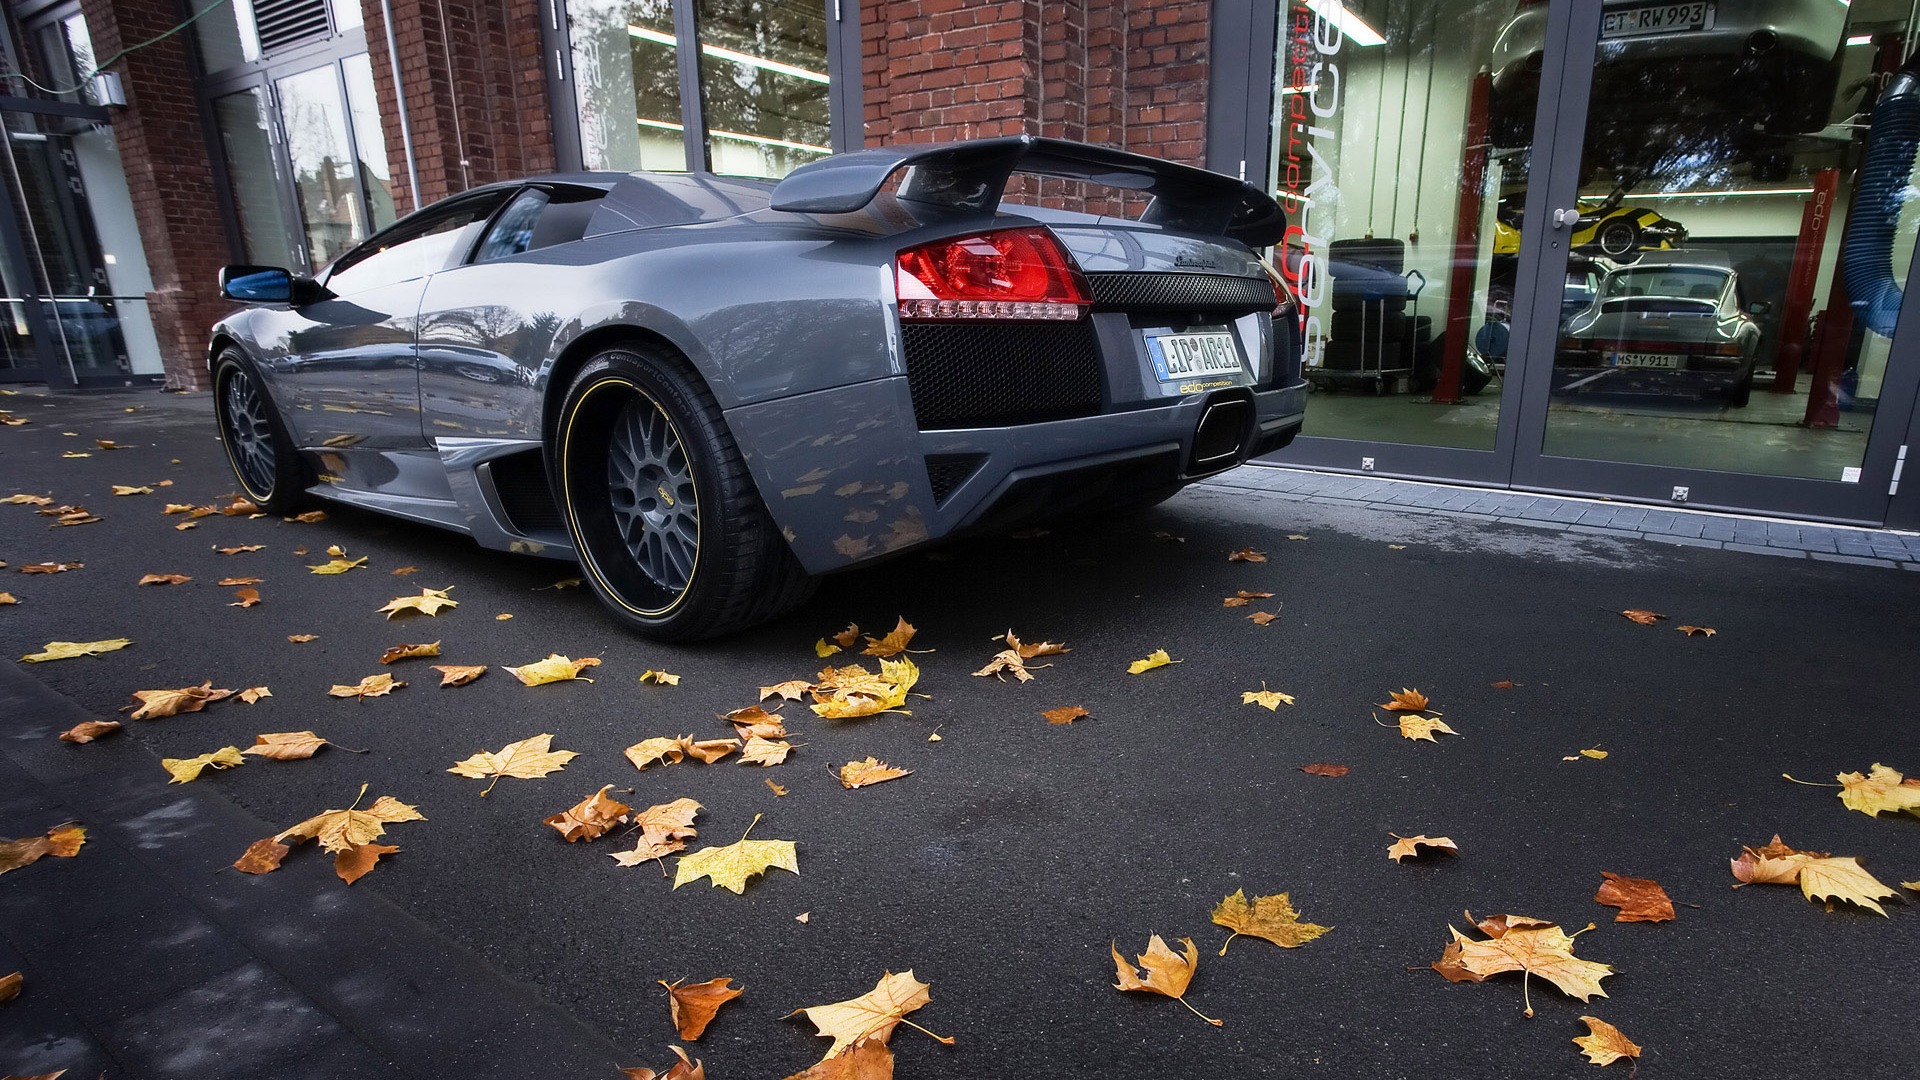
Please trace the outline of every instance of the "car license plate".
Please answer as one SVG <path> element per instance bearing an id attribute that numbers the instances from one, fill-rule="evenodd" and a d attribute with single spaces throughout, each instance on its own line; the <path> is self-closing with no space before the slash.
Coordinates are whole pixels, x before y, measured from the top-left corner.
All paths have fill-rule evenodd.
<path id="1" fill-rule="evenodd" d="M 1679 355 L 1622 352 L 1609 354 L 1611 366 L 1619 367 L 1654 368 L 1661 369 L 1680 369 L 1682 359 Z"/>
<path id="2" fill-rule="evenodd" d="M 1245 373 L 1232 333 L 1224 330 L 1219 331 L 1149 334 L 1146 341 L 1157 378 L 1163 382 L 1215 378 L 1237 379 Z"/>
<path id="3" fill-rule="evenodd" d="M 1710 29 L 1715 25 L 1715 4 L 1703 2 L 1657 4 L 1604 12 L 1601 37 L 1610 38 Z"/>

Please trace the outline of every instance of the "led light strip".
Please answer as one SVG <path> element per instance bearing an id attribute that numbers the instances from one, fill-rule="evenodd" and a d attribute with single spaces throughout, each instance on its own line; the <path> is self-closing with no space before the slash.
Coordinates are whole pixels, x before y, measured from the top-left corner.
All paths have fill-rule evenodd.
<path id="1" fill-rule="evenodd" d="M 1733 190 L 1715 191 L 1691 191 L 1635 194 L 1628 197 L 1634 200 L 1775 196 L 1801 196 L 1813 194 L 1815 188 Z M 1582 199 L 1600 199 L 1604 196 L 1583 196 Z"/>
<path id="2" fill-rule="evenodd" d="M 701 48 L 702 54 L 822 84 L 828 84 L 830 80 L 827 74 L 709 44 L 702 43 Z M 630 36 L 672 47 L 678 46 L 678 39 L 673 35 L 630 24 L 628 30 Z"/>
<path id="3" fill-rule="evenodd" d="M 708 134 L 713 137 L 760 145 L 775 146 L 787 149 L 823 154 L 832 154 L 830 147 L 804 143 L 751 134 L 709 129 Z M 653 129 L 680 132 L 685 130 L 682 124 L 645 118 L 636 118 L 636 124 Z"/>

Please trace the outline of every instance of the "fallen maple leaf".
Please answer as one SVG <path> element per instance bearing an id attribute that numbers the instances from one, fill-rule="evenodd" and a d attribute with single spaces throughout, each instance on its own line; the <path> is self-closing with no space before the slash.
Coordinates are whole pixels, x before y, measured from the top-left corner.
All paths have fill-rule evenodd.
<path id="1" fill-rule="evenodd" d="M 53 641 L 46 644 L 41 652 L 21 656 L 23 662 L 36 663 L 98 655 L 122 649 L 133 643 L 131 639 L 122 638 L 88 642 Z"/>
<path id="2" fill-rule="evenodd" d="M 702 805 L 690 798 L 680 798 L 668 803 L 655 805 L 633 816 L 633 822 L 641 831 L 641 838 L 634 851 L 612 853 L 612 859 L 624 866 L 630 866 L 684 850 L 684 840 L 698 835 L 691 823 Z"/>
<path id="3" fill-rule="evenodd" d="M 1859 865 L 1856 857 L 1828 857 L 1808 860 L 1801 865 L 1798 880 L 1804 896 L 1810 900 L 1842 900 L 1867 908 L 1887 918 L 1887 914 L 1877 901 L 1898 895 Z"/>
<path id="4" fill-rule="evenodd" d="M 852 719 L 893 711 L 910 714 L 903 706 L 909 692 L 918 680 L 920 673 L 913 660 L 881 658 L 879 675 L 870 675 L 857 664 L 838 669 L 828 668 L 821 672 L 812 690 L 816 702 L 808 707 L 820 716 L 831 719 Z"/>
<path id="5" fill-rule="evenodd" d="M 544 819 L 544 823 L 554 828 L 570 843 L 582 840 L 593 841 L 620 822 L 624 821 L 632 807 L 606 795 L 613 785 L 605 785 L 597 792 L 564 811 Z"/>
<path id="6" fill-rule="evenodd" d="M 235 695 L 246 704 L 255 704 L 261 699 L 273 696 L 269 688 L 265 685 L 243 689 Z"/>
<path id="7" fill-rule="evenodd" d="M 1165 649 L 1157 649 L 1145 658 L 1131 662 L 1128 669 L 1130 674 L 1139 674 L 1175 663 L 1181 662 L 1172 659 Z"/>
<path id="8" fill-rule="evenodd" d="M 693 1060 L 679 1047 L 670 1045 L 670 1049 L 680 1058 L 679 1062 L 672 1064 L 663 1074 L 645 1067 L 630 1067 L 619 1070 L 627 1080 L 706 1080 L 702 1062 Z"/>
<path id="9" fill-rule="evenodd" d="M 1855 771 L 1836 775 L 1841 788 L 1838 796 L 1847 808 L 1872 816 L 1885 812 L 1906 812 L 1920 816 L 1920 787 L 1906 781 L 1901 773 L 1880 763 L 1875 763 L 1867 776 Z"/>
<path id="10" fill-rule="evenodd" d="M 525 686 L 537 686 L 557 682 L 578 680 L 590 683 L 594 681 L 583 677 L 578 673 L 588 667 L 598 666 L 601 662 L 598 657 L 587 657 L 577 660 L 555 653 L 549 655 L 546 659 L 518 667 L 509 666 L 504 668 Z"/>
<path id="11" fill-rule="evenodd" d="M 448 594 L 453 586 L 446 589 L 423 589 L 420 595 L 395 598 L 376 611 L 387 614 L 389 621 L 399 615 L 411 613 L 435 617 L 441 609 L 457 607 L 459 602 L 449 598 Z"/>
<path id="12" fill-rule="evenodd" d="M 85 564 L 77 562 L 70 563 L 50 562 L 27 564 L 21 566 L 18 571 L 23 574 L 53 574 L 82 569 Z"/>
<path id="13" fill-rule="evenodd" d="M 199 712 L 209 703 L 233 696 L 232 689 L 214 689 L 209 681 L 197 687 L 136 691 L 131 694 L 140 704 L 130 718 L 135 720 L 164 718 L 186 713 Z"/>
<path id="14" fill-rule="evenodd" d="M 117 496 L 130 496 L 154 493 L 154 488 L 147 486 L 119 485 L 111 485 L 112 495 Z"/>
<path id="15" fill-rule="evenodd" d="M 1683 625 L 1675 628 L 1690 637 L 1695 636 L 1704 636 L 1709 637 L 1717 635 L 1717 631 L 1712 628 L 1689 625 Z"/>
<path id="16" fill-rule="evenodd" d="M 1018 682 L 1033 681 L 1034 676 L 1030 672 L 1023 657 L 1015 649 L 1007 649 L 996 653 L 983 668 L 972 673 L 975 676 L 993 676 L 1004 681 L 1004 675 L 1012 674 Z M 1036 665 L 1045 668 L 1052 665 Z"/>
<path id="17" fill-rule="evenodd" d="M 16 494 L 0 499 L 0 504 L 29 505 L 38 507 L 51 505 L 54 500 L 49 496 L 43 496 L 27 494 Z"/>
<path id="18" fill-rule="evenodd" d="M 722 1005 L 742 995 L 745 989 L 730 987 L 731 977 L 721 977 L 683 987 L 684 980 L 677 980 L 671 983 L 661 980 L 655 980 L 669 992 L 671 1017 L 681 1038 L 691 1042 L 699 1039 Z"/>
<path id="19" fill-rule="evenodd" d="M 1247 606 L 1253 599 L 1260 599 L 1271 598 L 1274 594 L 1270 592 L 1260 591 L 1238 590 L 1234 595 L 1223 599 L 1222 607 L 1236 607 Z"/>
<path id="20" fill-rule="evenodd" d="M 338 698 L 351 698 L 361 699 L 384 696 L 407 685 L 404 681 L 398 681 L 393 678 L 392 673 L 383 673 L 365 677 L 358 683 L 353 685 L 337 684 L 330 687 L 329 695 Z"/>
<path id="21" fill-rule="evenodd" d="M 1397 834 L 1389 833 L 1396 838 L 1396 842 L 1390 845 L 1387 857 L 1392 860 L 1398 862 L 1410 857 L 1416 857 L 1421 854 L 1418 849 L 1423 846 L 1457 855 L 1459 850 L 1456 844 L 1448 837 L 1429 837 L 1423 834 L 1410 837 L 1401 837 Z"/>
<path id="22" fill-rule="evenodd" d="M 1263 563 L 1268 561 L 1268 554 L 1249 548 L 1244 548 L 1231 552 L 1228 556 L 1228 560 L 1253 563 Z"/>
<path id="23" fill-rule="evenodd" d="M 335 873 L 346 883 L 351 885 L 374 868 L 381 856 L 400 851 L 396 846 L 368 843 L 346 849 L 336 854 L 334 864 Z"/>
<path id="24" fill-rule="evenodd" d="M 252 588 L 237 589 L 235 593 L 238 601 L 227 605 L 242 608 L 250 608 L 258 605 L 262 602 L 259 592 Z"/>
<path id="25" fill-rule="evenodd" d="M 218 511 L 225 516 L 245 516 L 260 513 L 260 508 L 252 501 L 242 498 L 236 498 L 233 502 Z"/>
<path id="26" fill-rule="evenodd" d="M 309 566 L 310 573 L 318 575 L 338 575 L 363 566 L 368 562 L 367 556 L 356 559 L 334 558 L 326 563 Z"/>
<path id="27" fill-rule="evenodd" d="M 1583 1054 L 1594 1064 L 1601 1066 L 1609 1065 L 1623 1057 L 1637 1059 L 1643 1048 L 1629 1040 L 1617 1027 L 1590 1016 L 1583 1016 L 1579 1018 L 1590 1028 L 1588 1035 L 1574 1037 L 1571 1041 L 1580 1046 Z"/>
<path id="28" fill-rule="evenodd" d="M 69 822 L 50 828 L 45 834 L 0 842 L 0 875 L 30 864 L 47 855 L 64 858 L 72 858 L 85 843 L 85 828 L 79 824 Z"/>
<path id="29" fill-rule="evenodd" d="M 1628 609 L 1620 612 L 1623 617 L 1642 625 L 1652 625 L 1667 618 L 1667 616 L 1643 609 Z"/>
<path id="30" fill-rule="evenodd" d="M 758 736 L 769 739 L 783 738 L 787 735 L 783 719 L 775 712 L 769 712 L 757 704 L 718 715 L 723 719 L 734 725 L 737 733 L 743 739 Z"/>
<path id="31" fill-rule="evenodd" d="M 1249 902 L 1242 889 L 1238 889 L 1218 904 L 1210 916 L 1213 922 L 1232 931 L 1218 955 L 1224 956 L 1234 937 L 1243 935 L 1260 937 L 1284 948 L 1296 948 L 1328 932 L 1332 928 L 1300 921 L 1287 893 L 1257 897 Z"/>
<path id="32" fill-rule="evenodd" d="M 1388 711 L 1405 712 L 1420 712 L 1429 711 L 1429 698 L 1423 693 L 1415 689 L 1403 688 L 1401 690 L 1390 692 L 1390 702 L 1377 706 Z"/>
<path id="33" fill-rule="evenodd" d="M 1534 1016 L 1527 985 L 1531 975 L 1538 974 L 1569 995 L 1586 1002 L 1594 996 L 1607 997 L 1599 981 L 1615 972 L 1611 966 L 1574 957 L 1572 951 L 1575 935 L 1568 936 L 1554 923 L 1524 917 L 1502 916 L 1478 924 L 1491 938 L 1485 941 L 1472 940 L 1450 925 L 1448 929 L 1453 939 L 1433 967 L 1451 981 L 1481 981 L 1493 975 L 1513 971 L 1523 972 L 1523 1000 L 1526 1017 Z M 1591 922 L 1581 933 L 1594 928 Z"/>
<path id="34" fill-rule="evenodd" d="M 796 1009 L 789 1017 L 803 1015 L 816 1026 L 816 1034 L 834 1040 L 822 1062 L 861 1042 L 886 1043 L 897 1026 L 903 1022 L 946 1045 L 953 1045 L 956 1039 L 937 1035 L 904 1017 L 930 1003 L 930 984 L 919 982 L 910 969 L 903 973 L 885 973 L 872 991 L 852 999 L 830 1004 Z"/>
<path id="35" fill-rule="evenodd" d="M 1034 643 L 1024 643 L 1010 629 L 1002 635 L 994 639 L 1003 642 L 1023 660 L 1030 659 L 1040 656 L 1063 654 L 1072 651 L 1063 644 L 1045 641 Z"/>
<path id="36" fill-rule="evenodd" d="M 197 779 L 205 769 L 210 767 L 219 770 L 244 765 L 245 761 L 237 747 L 230 746 L 211 752 L 186 759 L 162 758 L 161 765 L 174 777 L 169 783 L 186 783 Z"/>
<path id="37" fill-rule="evenodd" d="M 1257 625 L 1263 626 L 1268 625 L 1279 618 L 1277 614 L 1263 611 L 1255 611 L 1246 617 Z"/>
<path id="38" fill-rule="evenodd" d="M 740 749 L 739 739 L 696 740 L 690 735 L 678 737 L 658 737 L 646 739 L 627 748 L 623 754 L 641 771 L 653 763 L 674 764 L 690 758 L 706 763 L 713 763 Z"/>
<path id="39" fill-rule="evenodd" d="M 481 676 L 487 669 L 487 665 L 435 665 L 431 668 L 442 673 L 442 687 L 454 687 L 466 685 Z"/>
<path id="40" fill-rule="evenodd" d="M 835 643 L 842 648 L 852 648 L 860 635 L 859 625 L 851 622 L 846 629 L 830 636 Z"/>
<path id="41" fill-rule="evenodd" d="M 544 733 L 506 745 L 498 752 L 480 752 L 455 763 L 448 771 L 466 777 L 478 779 L 491 778 L 487 788 L 481 793 L 483 797 L 490 792 L 498 779 L 504 776 L 526 779 L 541 778 L 564 767 L 578 753 L 567 750 L 550 750 L 552 735 Z"/>
<path id="42" fill-rule="evenodd" d="M 267 733 L 256 735 L 255 745 L 246 748 L 243 753 L 282 761 L 310 759 L 322 746 L 335 745 L 311 731 Z"/>
<path id="43" fill-rule="evenodd" d="M 1191 938 L 1180 939 L 1186 950 L 1184 958 L 1172 951 L 1158 934 L 1152 934 L 1146 951 L 1138 956 L 1139 969 L 1128 963 L 1118 951 L 1116 941 L 1110 946 L 1118 980 L 1113 987 L 1123 991 L 1139 991 L 1159 994 L 1178 1000 L 1197 1016 L 1216 1027 L 1223 1026 L 1223 1021 L 1207 1017 L 1183 999 L 1197 968 L 1199 952 Z"/>
<path id="44" fill-rule="evenodd" d="M 222 587 L 230 587 L 250 585 L 262 583 L 264 579 L 256 577 L 230 577 L 219 580 L 216 584 Z"/>
<path id="45" fill-rule="evenodd" d="M 383 835 L 386 824 L 427 819 L 413 806 L 402 803 L 390 796 L 381 796 L 364 811 L 356 808 L 368 787 L 363 784 L 353 805 L 345 809 L 327 810 L 271 837 L 273 843 L 317 841 L 324 850 L 335 854 L 370 843 Z"/>
<path id="46" fill-rule="evenodd" d="M 1797 884 L 1800 869 L 1807 861 L 1828 857 L 1829 852 L 1799 851 L 1785 844 L 1777 833 L 1768 844 L 1759 848 L 1743 847 L 1743 855 L 1730 861 L 1732 873 L 1740 884 L 1766 883 L 1781 884 Z"/>
<path id="47" fill-rule="evenodd" d="M 244 553 L 248 553 L 265 549 L 263 545 L 256 544 L 227 547 L 220 547 L 216 546 L 212 549 L 220 554 L 228 556 Z"/>
<path id="48" fill-rule="evenodd" d="M 669 686 L 678 686 L 681 680 L 681 676 L 661 670 L 649 670 L 643 672 L 639 680 L 643 684 L 651 683 L 656 685 Z"/>
<path id="49" fill-rule="evenodd" d="M 777 696 L 794 701 L 803 700 L 804 695 L 812 689 L 812 683 L 806 680 L 791 680 L 770 686 L 760 686 L 759 691 L 759 699 L 763 701 L 770 697 Z"/>
<path id="50" fill-rule="evenodd" d="M 842 651 L 840 646 L 833 644 L 823 638 L 816 641 L 814 648 L 817 658 L 824 659 Z"/>
<path id="51" fill-rule="evenodd" d="M 24 981 L 23 973 L 17 971 L 0 977 L 0 1005 L 4 1005 L 17 997 L 21 991 Z"/>
<path id="52" fill-rule="evenodd" d="M 137 586 L 183 584 L 192 580 L 190 576 L 174 573 L 168 574 L 145 574 L 137 582 Z"/>
<path id="53" fill-rule="evenodd" d="M 435 641 L 430 643 L 410 644 L 402 644 L 387 648 L 378 661 L 384 665 L 390 665 L 401 659 L 439 657 L 441 641 Z"/>
<path id="54" fill-rule="evenodd" d="M 1255 704 L 1275 712 L 1281 703 L 1291 705 L 1295 703 L 1294 697 L 1285 693 L 1269 690 L 1263 680 L 1261 691 L 1256 692 L 1250 691 L 1242 692 L 1242 705 Z"/>
<path id="55" fill-rule="evenodd" d="M 11 593 L 0 591 L 0 605 L 13 605 L 19 603 L 18 599 L 14 597 Z"/>
<path id="56" fill-rule="evenodd" d="M 747 738 L 742 753 L 740 764 L 767 767 L 784 763 L 793 746 L 790 742 L 782 740 L 774 740 L 754 735 Z"/>
<path id="57" fill-rule="evenodd" d="M 1088 710 L 1080 706 L 1066 706 L 1057 709 L 1042 711 L 1041 715 L 1051 724 L 1062 725 L 1072 723 L 1077 720 L 1091 715 Z"/>
<path id="58" fill-rule="evenodd" d="M 318 635 L 310 634 L 294 634 L 287 636 L 287 640 L 291 643 L 306 643 L 317 639 Z"/>
<path id="59" fill-rule="evenodd" d="M 1456 735 L 1460 734 L 1440 719 L 1411 715 L 1404 715 L 1398 718 L 1397 726 L 1381 723 L 1375 714 L 1375 721 L 1384 727 L 1396 727 L 1403 737 L 1410 740 L 1421 740 L 1438 743 L 1433 733 L 1438 732 Z"/>
<path id="60" fill-rule="evenodd" d="M 327 516 L 326 512 L 322 510 L 314 510 L 291 516 L 285 520 L 294 522 L 307 523 L 318 523 L 326 520 Z"/>
<path id="61" fill-rule="evenodd" d="M 784 1080 L 893 1080 L 893 1053 L 882 1040 L 868 1038 L 855 1043 L 800 1072 L 791 1075 Z"/>
<path id="62" fill-rule="evenodd" d="M 1314 763 L 1300 767 L 1300 771 L 1313 775 L 1334 778 L 1345 776 L 1351 771 L 1349 766 L 1332 763 Z"/>
<path id="63" fill-rule="evenodd" d="M 120 730 L 122 726 L 118 721 L 83 721 L 59 735 L 61 741 L 79 744 L 84 744 L 106 735 Z"/>
<path id="64" fill-rule="evenodd" d="M 749 840 L 744 833 L 742 840 L 730 845 L 708 847 L 681 858 L 677 865 L 673 889 L 703 877 L 709 877 L 713 885 L 742 895 L 750 878 L 776 868 L 799 874 L 795 842 L 783 840 Z M 762 815 L 756 815 L 748 830 L 749 834 Z"/>
<path id="65" fill-rule="evenodd" d="M 1603 881 L 1594 898 L 1597 903 L 1620 908 L 1614 922 L 1659 922 L 1673 920 L 1676 916 L 1672 901 L 1658 883 L 1650 879 L 1633 878 L 1602 871 Z"/>
<path id="66" fill-rule="evenodd" d="M 837 774 L 840 782 L 845 789 L 852 789 L 867 786 L 910 775 L 913 771 L 896 768 L 869 756 L 862 761 L 849 762 L 841 767 Z"/>
<path id="67" fill-rule="evenodd" d="M 892 657 L 907 651 L 907 647 L 916 632 L 916 628 L 902 617 L 897 617 L 896 627 L 883 637 L 877 638 L 869 636 L 863 654 L 878 657 Z"/>

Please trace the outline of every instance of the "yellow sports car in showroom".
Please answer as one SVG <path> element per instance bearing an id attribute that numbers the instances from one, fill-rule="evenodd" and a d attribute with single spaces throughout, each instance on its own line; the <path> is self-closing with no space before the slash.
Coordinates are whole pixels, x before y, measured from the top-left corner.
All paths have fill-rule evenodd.
<path id="1" fill-rule="evenodd" d="M 1582 207 L 1571 236 L 1571 251 L 1582 255 L 1602 257 L 1618 262 L 1631 262 L 1643 251 L 1674 249 L 1684 244 L 1689 234 L 1684 226 L 1644 207 L 1620 205 L 1622 193 L 1617 191 L 1590 209 Z M 1517 207 L 1507 208 L 1504 203 L 1496 215 L 1493 256 L 1518 255 L 1523 212 Z"/>

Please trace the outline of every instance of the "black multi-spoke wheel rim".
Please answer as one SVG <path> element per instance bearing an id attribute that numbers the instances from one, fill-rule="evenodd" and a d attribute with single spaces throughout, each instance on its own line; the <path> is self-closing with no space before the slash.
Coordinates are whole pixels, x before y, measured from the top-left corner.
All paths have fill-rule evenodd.
<path id="1" fill-rule="evenodd" d="M 625 378 L 613 378 L 589 387 L 576 397 L 565 418 L 562 466 L 567 504 L 584 566 L 613 599 L 641 616 L 660 616 L 675 608 L 691 587 L 699 566 L 700 512 L 693 465 L 678 427 L 654 397 Z"/>
<path id="2" fill-rule="evenodd" d="M 222 391 L 225 434 L 231 459 L 240 478 L 253 495 L 266 496 L 272 493 L 276 475 L 276 462 L 267 403 L 250 376 L 242 370 L 235 370 L 228 376 Z"/>

